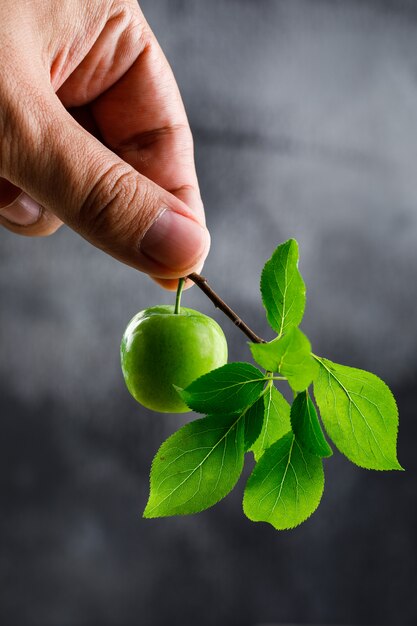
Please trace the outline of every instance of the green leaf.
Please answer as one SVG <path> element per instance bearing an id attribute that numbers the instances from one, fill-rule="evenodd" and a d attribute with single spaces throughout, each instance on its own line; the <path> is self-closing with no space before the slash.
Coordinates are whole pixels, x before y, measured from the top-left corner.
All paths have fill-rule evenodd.
<path id="1" fill-rule="evenodd" d="M 365 371 L 337 364 L 323 358 L 316 358 L 320 366 L 318 376 L 314 383 L 314 392 L 324 425 L 328 434 L 339 450 L 354 463 L 364 468 L 381 470 L 402 469 L 397 459 L 396 450 L 396 443 L 398 427 L 398 412 L 395 400 L 388 386 L 375 375 Z"/>
<path id="2" fill-rule="evenodd" d="M 290 430 L 290 406 L 281 393 L 271 384 L 267 390 L 263 398 L 264 406 L 264 418 L 261 433 L 251 448 L 255 456 L 255 460 L 259 460 L 263 453 L 268 448 Z"/>
<path id="3" fill-rule="evenodd" d="M 196 420 L 183 427 L 163 443 L 153 461 L 150 480 L 150 495 L 143 517 L 150 518 L 195 513 L 212 506 L 228 494 L 237 482 L 243 468 L 244 452 L 244 419 L 239 415 L 216 415 Z"/>
<path id="4" fill-rule="evenodd" d="M 306 297 L 306 290 L 304 282 L 298 270 L 298 244 L 293 238 L 278 247 L 264 266 L 261 277 L 261 291 L 263 303 L 266 310 L 268 322 L 280 337 L 285 332 L 291 327 L 300 325 L 304 312 Z"/>
<path id="5" fill-rule="evenodd" d="M 271 523 L 276 529 L 281 530 L 293 528 L 308 518 L 318 506 L 324 489 L 324 474 L 321 460 L 302 448 L 291 431 L 267 449 L 257 464 L 248 480 L 244 495 L 243 508 L 247 517 L 253 521 L 262 521 Z"/>
<path id="6" fill-rule="evenodd" d="M 262 393 L 265 383 L 265 375 L 249 363 L 230 363 L 214 370 L 192 382 L 186 389 L 178 391 L 185 402 L 192 410 L 202 413 L 236 413 L 253 404 Z"/>
<path id="7" fill-rule="evenodd" d="M 286 378 L 294 391 L 301 391 L 307 388 L 313 380 L 317 372 L 317 365 L 314 359 L 311 355 L 311 345 L 307 337 L 297 328 L 292 328 L 285 336 L 275 339 L 268 343 L 250 343 L 249 345 L 254 359 L 259 365 L 269 371 L 277 372 Z"/>
<path id="8" fill-rule="evenodd" d="M 244 448 L 247 452 L 258 438 L 261 432 L 264 420 L 265 409 L 264 404 L 264 398 L 262 395 L 253 405 L 246 410 L 244 416 L 245 422 Z"/>
<path id="9" fill-rule="evenodd" d="M 332 455 L 332 451 L 324 436 L 314 405 L 307 390 L 297 395 L 291 407 L 291 411 L 290 416 L 292 429 L 296 438 L 301 445 L 311 453 L 319 457 L 328 457 Z"/>

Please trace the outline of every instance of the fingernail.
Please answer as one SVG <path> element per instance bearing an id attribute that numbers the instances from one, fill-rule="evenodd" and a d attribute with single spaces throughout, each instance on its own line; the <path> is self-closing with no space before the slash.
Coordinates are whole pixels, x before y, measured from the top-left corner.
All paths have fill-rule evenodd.
<path id="1" fill-rule="evenodd" d="M 140 245 L 140 251 L 149 258 L 173 270 L 178 270 L 190 268 L 199 260 L 208 246 L 208 234 L 207 230 L 191 219 L 166 208 L 144 235 Z"/>
<path id="2" fill-rule="evenodd" d="M 0 209 L 0 216 L 4 217 L 11 223 L 22 226 L 28 226 L 37 222 L 40 215 L 41 207 L 29 196 L 26 193 L 22 192 L 12 203 Z"/>

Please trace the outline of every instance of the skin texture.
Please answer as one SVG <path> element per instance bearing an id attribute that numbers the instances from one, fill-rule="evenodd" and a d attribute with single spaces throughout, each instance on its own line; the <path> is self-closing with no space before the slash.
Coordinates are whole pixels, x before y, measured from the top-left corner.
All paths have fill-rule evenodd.
<path id="1" fill-rule="evenodd" d="M 175 289 L 178 277 L 200 269 L 209 250 L 209 242 L 194 164 L 192 137 L 178 88 L 167 61 L 135 0 L 15 0 L 2 0 L 0 6 L 0 225 L 17 234 L 31 236 L 51 235 L 64 222 L 93 244 L 123 262 L 149 274 L 165 287 Z"/>
<path id="2" fill-rule="evenodd" d="M 166 305 L 147 309 L 137 314 L 130 322 L 123 336 L 121 347 L 121 356 L 122 370 L 128 389 L 135 399 L 147 408 L 160 412 L 181 413 L 191 410 L 183 402 L 172 385 L 185 388 L 195 379 L 227 362 L 227 343 L 221 327 L 211 318 L 191 309 L 181 307 L 180 314 L 174 314 L 174 307 Z"/>

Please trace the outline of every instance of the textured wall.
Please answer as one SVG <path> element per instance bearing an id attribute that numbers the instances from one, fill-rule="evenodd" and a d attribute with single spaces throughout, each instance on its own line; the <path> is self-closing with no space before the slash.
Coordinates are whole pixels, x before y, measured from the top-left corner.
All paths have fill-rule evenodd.
<path id="1" fill-rule="evenodd" d="M 250 626 L 263 622 L 405 625 L 417 624 L 417 509 L 415 389 L 417 380 L 417 327 L 415 321 L 417 258 L 417 5 L 412 1 L 224 0 L 143 0 L 142 7 L 168 55 L 180 83 L 195 136 L 198 167 L 213 245 L 204 271 L 215 287 L 261 334 L 267 331 L 257 289 L 261 266 L 277 244 L 290 236 L 298 239 L 309 296 L 304 326 L 318 352 L 341 362 L 373 370 L 387 380 L 397 395 L 401 416 L 399 451 L 406 473 L 370 473 L 354 467 L 338 454 L 326 463 L 327 484 L 320 510 L 298 530 L 282 534 L 244 519 L 239 506 L 242 486 L 211 511 L 188 518 L 146 521 L 139 518 L 147 497 L 149 464 L 161 440 L 188 418 L 152 414 L 136 405 L 125 390 L 118 364 L 118 346 L 125 324 L 139 308 L 172 300 L 148 279 L 106 257 L 65 228 L 49 240 L 28 240 L 0 231 L 0 624 L 26 626 L 166 626 Z M 221 320 L 230 341 L 231 359 L 248 359 L 244 337 L 217 314 L 195 288 L 185 296 L 185 302 Z"/>

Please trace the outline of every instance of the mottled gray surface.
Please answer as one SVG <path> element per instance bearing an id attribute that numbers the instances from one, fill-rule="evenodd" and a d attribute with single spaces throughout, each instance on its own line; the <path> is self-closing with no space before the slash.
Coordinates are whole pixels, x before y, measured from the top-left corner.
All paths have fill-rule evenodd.
<path id="1" fill-rule="evenodd" d="M 49 240 L 26 240 L 0 232 L 0 623 L 5 626 L 166 626 L 247 626 L 268 622 L 411 626 L 417 623 L 417 507 L 415 390 L 417 379 L 417 327 L 415 319 L 417 262 L 417 4 L 411 1 L 223 0 L 147 0 L 141 3 L 177 74 L 195 135 L 198 166 L 213 244 L 205 269 L 214 286 L 262 335 L 267 333 L 257 287 L 259 271 L 276 244 L 291 236 L 301 243 L 301 268 L 310 291 L 304 326 L 319 354 L 375 371 L 389 382 L 397 396 L 401 414 L 400 457 L 407 473 L 371 473 L 354 467 L 338 455 L 326 462 L 327 482 L 322 506 L 312 519 L 293 532 L 279 534 L 266 526 L 245 521 L 239 505 L 243 483 L 219 506 L 198 516 L 146 522 L 139 517 L 147 498 L 147 468 L 160 442 L 187 418 L 152 414 L 134 403 L 125 390 L 118 365 L 118 344 L 125 324 L 137 310 L 171 298 L 143 276 L 103 255 L 65 228 Z M 248 359 L 244 337 L 224 320 L 232 359 Z M 212 315 L 211 304 L 195 289 L 185 297 L 186 303 Z"/>

